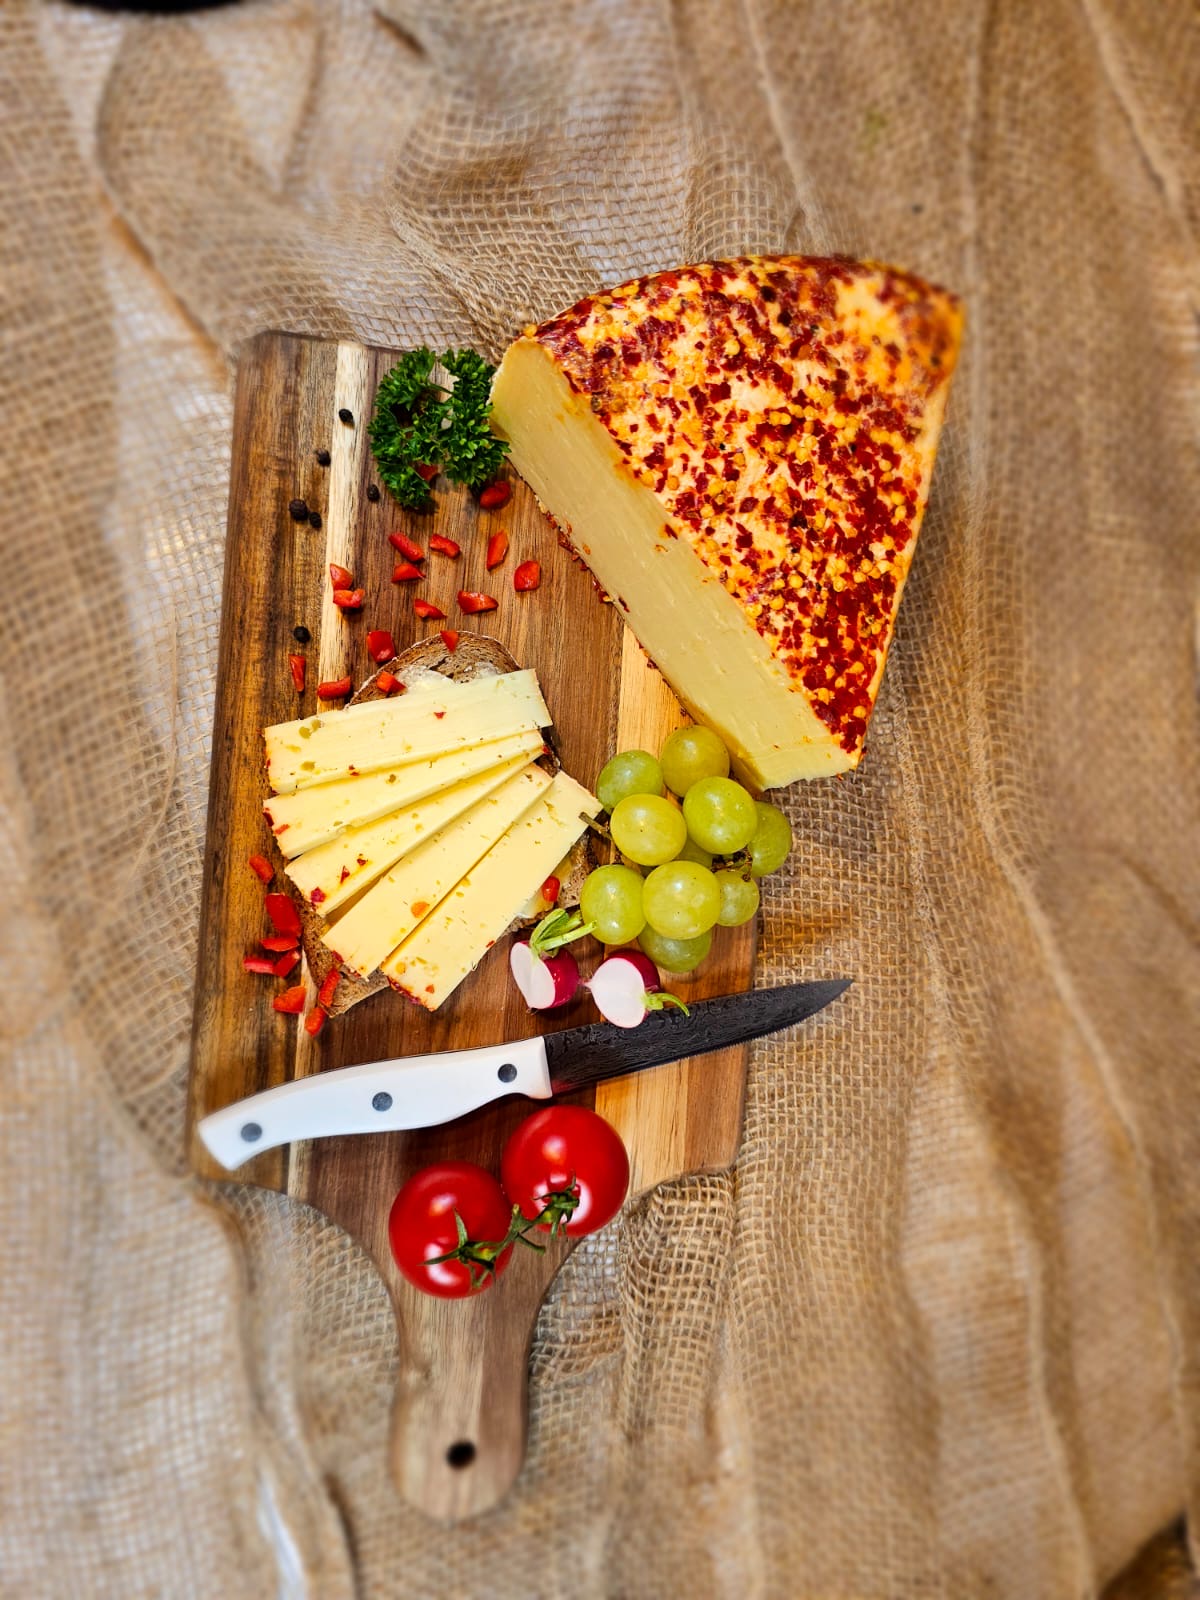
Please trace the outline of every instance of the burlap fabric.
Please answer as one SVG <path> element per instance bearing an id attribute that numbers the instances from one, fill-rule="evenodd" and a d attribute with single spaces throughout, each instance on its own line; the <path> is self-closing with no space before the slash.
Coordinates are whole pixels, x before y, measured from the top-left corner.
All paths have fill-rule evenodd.
<path id="1" fill-rule="evenodd" d="M 2 932 L 0 1590 L 6 1597 L 504 1597 L 1059 1597 L 1091 1594 L 1200 1487 L 1197 781 L 1193 611 L 1198 550 L 1194 392 L 1189 386 L 1199 45 L 1188 0 L 386 0 L 270 0 L 177 20 L 131 19 L 9 0 L 0 10 L 2 518 Z M 234 354 L 247 335 L 271 326 L 385 342 L 470 341 L 495 354 L 517 327 L 606 282 L 708 255 L 778 248 L 864 252 L 913 267 L 963 292 L 970 324 L 927 521 L 863 770 L 789 795 L 798 841 L 791 875 L 767 888 L 760 979 L 851 970 L 859 984 L 836 1021 L 755 1052 L 737 1170 L 667 1186 L 575 1254 L 545 1309 L 535 1344 L 529 1465 L 509 1503 L 472 1525 L 440 1530 L 395 1500 L 383 1462 L 397 1344 L 383 1290 L 356 1248 L 321 1219 L 258 1193 L 204 1193 L 182 1173 L 180 1149 L 217 634 Z"/>

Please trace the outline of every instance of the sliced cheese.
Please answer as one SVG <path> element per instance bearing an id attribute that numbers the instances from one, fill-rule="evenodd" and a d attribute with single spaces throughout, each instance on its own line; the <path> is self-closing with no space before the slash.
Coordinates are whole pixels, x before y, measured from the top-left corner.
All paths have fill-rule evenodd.
<path id="1" fill-rule="evenodd" d="M 283 856 L 292 857 L 324 845 L 353 827 L 358 827 L 420 801 L 479 773 L 493 769 L 520 755 L 531 759 L 542 750 L 542 734 L 536 728 L 500 739 L 397 766 L 326 783 L 270 798 L 263 806 Z"/>
<path id="2" fill-rule="evenodd" d="M 360 892 L 402 858 L 530 764 L 528 753 L 520 753 L 424 800 L 362 826 L 346 829 L 336 838 L 291 860 L 284 870 L 303 896 L 327 916 Z"/>
<path id="3" fill-rule="evenodd" d="M 509 926 L 537 884 L 544 880 L 601 809 L 599 801 L 565 773 L 558 773 L 544 795 L 463 878 L 439 906 L 380 965 L 392 985 L 429 1010 L 438 1008 Z"/>
<path id="4" fill-rule="evenodd" d="M 522 922 L 539 918 L 547 913 L 551 908 L 553 903 L 547 900 L 542 892 L 542 887 L 550 876 L 557 879 L 560 886 L 567 881 L 575 865 L 572 855 L 569 851 L 556 865 L 518 911 L 517 916 Z"/>
<path id="5" fill-rule="evenodd" d="M 331 923 L 324 940 L 345 967 L 366 977 L 404 940 L 510 828 L 551 786 L 551 777 L 538 766 L 528 766 L 404 858 Z"/>
<path id="6" fill-rule="evenodd" d="M 457 683 L 443 678 L 444 687 L 427 687 L 419 693 L 372 701 L 264 729 L 268 783 L 279 794 L 468 748 L 512 734 L 548 726 L 551 720 L 533 671 L 527 670 Z"/>
<path id="7" fill-rule="evenodd" d="M 909 274 L 872 263 L 788 256 L 709 262 L 637 280 L 584 300 L 510 345 L 492 383 L 493 425 L 509 441 L 511 458 L 693 715 L 722 734 L 743 774 L 762 787 L 843 771 L 858 764 L 921 521 L 963 322 L 955 297 Z"/>

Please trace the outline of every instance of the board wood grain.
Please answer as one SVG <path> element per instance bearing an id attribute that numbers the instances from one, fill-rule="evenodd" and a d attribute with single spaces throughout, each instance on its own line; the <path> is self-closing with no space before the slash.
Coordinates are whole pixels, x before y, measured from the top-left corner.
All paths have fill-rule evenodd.
<path id="1" fill-rule="evenodd" d="M 653 749 L 684 719 L 672 694 L 518 479 L 504 509 L 483 512 L 470 494 L 438 481 L 435 512 L 416 516 L 366 492 L 374 479 L 366 429 L 378 381 L 395 359 L 395 352 L 270 333 L 252 342 L 239 365 L 188 1118 L 189 1160 L 201 1176 L 226 1179 L 194 1135 L 198 1119 L 241 1098 L 310 1073 L 391 1057 L 466 1048 L 571 1025 L 592 1015 L 585 1002 L 550 1018 L 531 1015 L 515 991 L 501 950 L 490 955 L 437 1013 L 429 1014 L 385 991 L 331 1021 L 316 1039 L 269 1005 L 281 982 L 244 973 L 241 960 L 264 932 L 263 886 L 246 865 L 252 852 L 281 864 L 264 818 L 263 726 L 315 711 L 317 682 L 349 674 L 357 686 L 373 669 L 364 644 L 368 628 L 389 627 L 399 649 L 438 629 L 412 613 L 414 593 L 434 600 L 463 631 L 479 621 L 458 613 L 457 590 L 484 590 L 501 603 L 481 620 L 521 664 L 537 669 L 567 771 L 590 786 L 612 752 L 638 744 Z M 288 1194 L 315 1207 L 363 1243 L 387 1284 L 399 1320 L 400 1369 L 393 1427 L 393 1469 L 400 1492 L 431 1515 L 450 1520 L 494 1505 L 514 1482 L 524 1455 L 527 1357 L 538 1307 L 570 1247 L 557 1241 L 543 1257 L 522 1250 L 494 1289 L 467 1301 L 441 1302 L 412 1291 L 392 1265 L 386 1227 L 391 1200 L 408 1174 L 435 1159 L 466 1158 L 495 1171 L 506 1134 L 533 1108 L 512 1099 L 433 1130 L 315 1141 L 258 1155 L 237 1172 L 237 1180 Z M 618 1128 L 629 1147 L 634 1193 L 686 1172 L 726 1168 L 735 1156 L 741 1123 L 746 1050 L 737 1048 L 602 1085 L 593 1102 Z M 751 982 L 753 926 L 721 931 L 701 972 L 672 986 L 686 998 L 746 989 Z M 429 555 L 425 582 L 392 584 L 394 527 L 421 541 L 438 531 L 462 545 L 458 559 Z M 333 560 L 351 569 L 367 597 L 361 614 L 344 614 L 332 605 L 327 568 Z M 510 575 L 519 561 L 533 558 L 543 566 L 540 590 L 518 596 Z M 502 527 L 511 535 L 507 564 L 490 574 L 483 559 L 489 534 Z M 286 657 L 302 651 L 308 659 L 306 692 L 295 694 Z M 320 523 L 294 521 L 287 508 L 302 498 Z M 312 633 L 304 646 L 292 637 L 298 625 Z"/>

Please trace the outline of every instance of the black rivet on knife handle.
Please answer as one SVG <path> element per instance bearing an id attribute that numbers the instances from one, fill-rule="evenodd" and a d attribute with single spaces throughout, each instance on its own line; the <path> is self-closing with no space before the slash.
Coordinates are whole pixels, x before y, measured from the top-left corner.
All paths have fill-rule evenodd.
<path id="1" fill-rule="evenodd" d="M 393 1103 L 393 1098 L 389 1092 L 381 1091 L 373 1095 L 372 1106 L 377 1112 L 385 1112 L 391 1108 Z"/>
<path id="2" fill-rule="evenodd" d="M 517 1067 L 511 1063 L 504 1063 L 498 1070 L 498 1077 L 501 1082 L 506 1083 L 510 1083 L 515 1080 L 517 1073 Z"/>
<path id="3" fill-rule="evenodd" d="M 254 1122 L 248 1122 L 242 1125 L 240 1132 L 242 1139 L 248 1143 L 255 1143 L 261 1138 L 263 1130 L 260 1125 Z"/>

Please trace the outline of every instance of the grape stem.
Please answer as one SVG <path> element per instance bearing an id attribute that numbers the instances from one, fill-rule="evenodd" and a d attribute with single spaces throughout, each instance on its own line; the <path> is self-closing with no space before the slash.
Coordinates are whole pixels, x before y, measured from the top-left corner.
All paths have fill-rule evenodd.
<path id="1" fill-rule="evenodd" d="M 723 870 L 732 870 L 740 872 L 747 877 L 752 876 L 752 854 L 748 846 L 728 856 L 715 858 L 721 860 Z"/>

